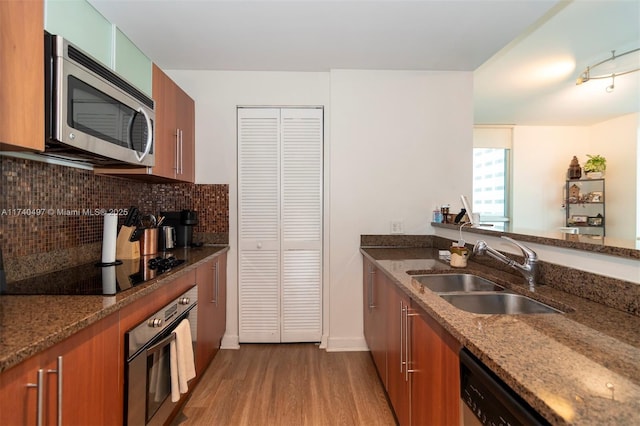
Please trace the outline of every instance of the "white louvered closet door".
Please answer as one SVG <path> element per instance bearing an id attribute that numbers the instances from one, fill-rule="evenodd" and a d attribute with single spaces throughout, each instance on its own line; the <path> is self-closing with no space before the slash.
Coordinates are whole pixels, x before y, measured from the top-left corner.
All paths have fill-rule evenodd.
<path id="1" fill-rule="evenodd" d="M 240 342 L 286 342 L 319 341 L 322 333 L 321 309 L 322 255 L 322 172 L 323 110 L 315 108 L 238 108 L 239 186 L 239 324 Z"/>

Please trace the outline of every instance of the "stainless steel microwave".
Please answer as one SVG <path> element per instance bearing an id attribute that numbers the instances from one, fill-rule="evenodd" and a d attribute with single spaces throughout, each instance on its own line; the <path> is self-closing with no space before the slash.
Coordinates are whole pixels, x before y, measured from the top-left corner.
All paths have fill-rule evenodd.
<path id="1" fill-rule="evenodd" d="M 60 36 L 45 33 L 45 155 L 73 161 L 108 167 L 154 166 L 154 101 L 124 79 Z"/>

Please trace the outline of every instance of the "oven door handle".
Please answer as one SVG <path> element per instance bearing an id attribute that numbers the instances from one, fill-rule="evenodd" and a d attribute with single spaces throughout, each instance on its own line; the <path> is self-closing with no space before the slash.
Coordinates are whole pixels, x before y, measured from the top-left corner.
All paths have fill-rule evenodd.
<path id="1" fill-rule="evenodd" d="M 176 339 L 176 335 L 172 332 L 171 334 L 159 342 L 155 345 L 148 349 L 146 351 L 147 356 L 154 353 L 159 351 L 168 344 Z"/>

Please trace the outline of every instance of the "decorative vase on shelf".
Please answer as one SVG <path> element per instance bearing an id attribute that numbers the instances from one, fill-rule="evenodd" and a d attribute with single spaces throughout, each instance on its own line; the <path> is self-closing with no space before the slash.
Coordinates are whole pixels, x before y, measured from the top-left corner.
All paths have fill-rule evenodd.
<path id="1" fill-rule="evenodd" d="M 602 172 L 587 172 L 586 175 L 588 179 L 600 179 L 604 177 L 604 173 Z"/>
<path id="2" fill-rule="evenodd" d="M 581 178 L 582 174 L 581 168 L 578 160 L 576 156 L 573 156 L 573 158 L 570 163 L 567 173 L 567 175 L 568 179 L 572 180 Z"/>

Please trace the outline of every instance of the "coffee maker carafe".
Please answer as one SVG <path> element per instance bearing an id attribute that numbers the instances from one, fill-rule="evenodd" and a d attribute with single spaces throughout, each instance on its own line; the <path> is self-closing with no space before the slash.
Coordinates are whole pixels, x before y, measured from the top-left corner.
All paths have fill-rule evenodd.
<path id="1" fill-rule="evenodd" d="M 164 223 L 175 228 L 176 246 L 179 247 L 190 247 L 193 243 L 193 227 L 198 224 L 197 212 L 190 210 L 181 210 L 183 211 L 165 212 L 161 212 L 160 215 L 166 218 Z"/>

